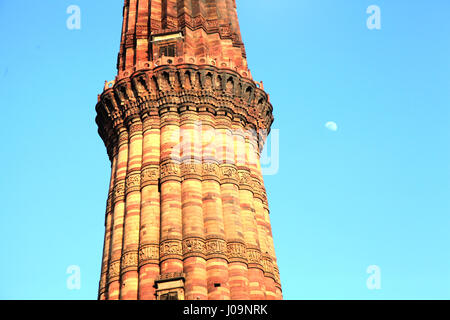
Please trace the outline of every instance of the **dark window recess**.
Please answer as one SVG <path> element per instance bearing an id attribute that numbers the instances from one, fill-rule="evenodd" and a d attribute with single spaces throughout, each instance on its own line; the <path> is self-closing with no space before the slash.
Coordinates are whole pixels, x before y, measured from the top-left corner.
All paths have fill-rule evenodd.
<path id="1" fill-rule="evenodd" d="M 175 45 L 167 45 L 165 46 L 161 46 L 159 49 L 159 54 L 161 58 L 163 56 L 168 57 L 175 57 L 176 55 L 176 49 Z"/>
<path id="2" fill-rule="evenodd" d="M 216 283 L 215 282 L 214 287 L 218 288 L 216 287 L 221 287 L 221 284 L 220 283 Z"/>
<path id="3" fill-rule="evenodd" d="M 160 296 L 160 300 L 178 300 L 178 293 L 176 292 L 169 292 L 171 293 L 164 294 Z"/>
<path id="4" fill-rule="evenodd" d="M 160 300 L 168 300 L 168 294 L 163 294 L 160 296 Z"/>

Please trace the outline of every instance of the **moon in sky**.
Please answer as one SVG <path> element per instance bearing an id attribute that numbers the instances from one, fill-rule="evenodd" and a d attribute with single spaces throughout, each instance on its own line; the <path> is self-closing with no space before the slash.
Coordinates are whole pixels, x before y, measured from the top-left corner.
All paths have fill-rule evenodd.
<path id="1" fill-rule="evenodd" d="M 325 126 L 328 130 L 335 132 L 338 130 L 338 127 L 336 123 L 332 121 L 330 121 L 326 123 Z"/>

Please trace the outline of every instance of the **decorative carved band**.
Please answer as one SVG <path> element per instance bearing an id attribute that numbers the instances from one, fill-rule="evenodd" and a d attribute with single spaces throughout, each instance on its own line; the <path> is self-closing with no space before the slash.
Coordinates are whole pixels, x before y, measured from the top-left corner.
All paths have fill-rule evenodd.
<path id="1" fill-rule="evenodd" d="M 118 280 L 120 275 L 120 260 L 116 260 L 111 262 L 109 268 L 107 281 L 109 283 L 113 281 Z"/>
<path id="2" fill-rule="evenodd" d="M 183 257 L 182 242 L 181 240 L 165 240 L 161 242 L 160 247 L 160 260 L 161 262 L 168 259 L 182 259 Z"/>
<path id="3" fill-rule="evenodd" d="M 125 190 L 125 182 L 126 181 L 122 180 L 116 183 L 114 187 L 114 202 L 122 201 L 124 200 Z"/>
<path id="4" fill-rule="evenodd" d="M 207 239 L 206 244 L 206 253 L 207 259 L 209 259 L 218 258 L 227 260 L 228 259 L 227 252 L 227 244 L 225 240 L 217 238 L 210 238 L 212 239 Z"/>
<path id="5" fill-rule="evenodd" d="M 157 185 L 159 180 L 160 175 L 160 171 L 159 166 L 154 165 L 150 165 L 142 169 L 141 174 L 141 188 L 142 188 L 148 185 Z"/>
<path id="6" fill-rule="evenodd" d="M 265 196 L 265 192 L 259 180 L 259 179 L 253 177 L 252 184 L 252 188 L 254 195 L 255 198 L 260 199 L 264 204 Z"/>
<path id="7" fill-rule="evenodd" d="M 238 242 L 228 242 L 227 245 L 227 255 L 230 263 L 231 262 L 240 262 L 247 263 L 247 257 L 246 248 L 245 244 Z"/>
<path id="8" fill-rule="evenodd" d="M 247 250 L 247 257 L 249 265 L 249 267 L 258 268 L 263 269 L 261 261 L 262 257 L 262 255 L 260 249 L 255 247 L 248 247 Z"/>
<path id="9" fill-rule="evenodd" d="M 192 16 L 188 13 L 182 14 L 184 15 L 179 15 L 175 22 L 170 25 L 178 26 L 179 28 L 183 28 L 187 27 L 192 30 L 196 30 L 201 28 L 208 34 L 214 33 L 218 33 L 221 39 L 231 39 L 233 46 L 237 47 L 241 47 L 242 43 L 240 33 L 233 30 L 229 24 L 221 25 L 219 19 L 210 18 L 206 19 L 203 15 Z"/>
<path id="10" fill-rule="evenodd" d="M 132 192 L 135 191 L 140 191 L 141 183 L 141 172 L 139 171 L 133 171 L 128 174 L 126 180 L 126 193 Z"/>
<path id="11" fill-rule="evenodd" d="M 235 165 L 229 164 L 222 164 L 220 165 L 221 183 L 224 184 L 236 184 L 236 186 L 239 182 L 239 178 L 238 171 Z"/>
<path id="12" fill-rule="evenodd" d="M 201 163 L 193 162 L 183 162 L 180 166 L 181 175 L 183 179 L 197 179 L 201 180 L 202 178 L 202 165 Z"/>
<path id="13" fill-rule="evenodd" d="M 169 161 L 161 165 L 161 169 L 160 173 L 161 179 L 161 183 L 166 182 L 164 181 L 172 180 L 181 181 L 180 175 L 181 176 L 180 166 L 178 162 L 173 161 Z"/>
<path id="14" fill-rule="evenodd" d="M 157 244 L 148 244 L 140 247 L 139 252 L 139 267 L 149 263 L 153 263 L 158 264 L 159 262 L 159 252 L 160 246 Z"/>
<path id="15" fill-rule="evenodd" d="M 121 262 L 121 275 L 125 272 L 133 270 L 137 270 L 138 266 L 138 252 L 136 251 L 130 251 L 123 254 L 122 253 Z"/>
<path id="16" fill-rule="evenodd" d="M 280 287 L 281 288 L 280 274 L 279 271 L 278 267 L 274 265 L 274 271 L 275 281 Z"/>
<path id="17" fill-rule="evenodd" d="M 191 257 L 201 257 L 205 258 L 206 253 L 205 246 L 205 240 L 200 238 L 188 238 L 183 240 L 183 258 L 185 259 Z"/>
<path id="18" fill-rule="evenodd" d="M 268 255 L 267 254 L 263 254 L 262 257 L 262 263 L 264 270 L 265 277 L 266 276 L 274 278 L 274 269 L 273 262 L 272 258 Z"/>
<path id="19" fill-rule="evenodd" d="M 220 168 L 218 164 L 216 163 L 203 163 L 202 166 L 202 170 L 203 180 L 214 180 L 218 182 L 220 182 Z"/>
<path id="20" fill-rule="evenodd" d="M 249 170 L 247 169 L 240 169 L 238 170 L 239 178 L 239 185 L 240 189 L 245 190 L 253 191 L 252 184 L 252 178 Z"/>
<path id="21" fill-rule="evenodd" d="M 129 125 L 129 134 L 133 135 L 159 124 L 160 128 L 166 125 L 180 125 L 180 114 L 183 122 L 187 120 L 191 122 L 199 118 L 199 107 L 206 109 L 212 114 L 217 128 L 232 130 L 233 118 L 237 126 L 269 131 L 273 120 L 272 112 L 273 108 L 265 91 L 254 82 L 228 69 L 212 66 L 200 66 L 180 64 L 178 65 L 165 65 L 135 72 L 131 75 L 122 74 L 124 77 L 105 88 L 96 107 L 97 115 L 96 121 L 99 127 L 99 134 L 104 141 L 111 158 L 118 136 L 119 145 L 129 142 L 129 136 L 125 125 L 131 117 L 139 120 Z M 183 106 L 188 106 L 189 115 L 182 111 Z M 263 142 L 257 147 L 262 150 Z M 152 120 L 147 120 L 150 113 Z"/>

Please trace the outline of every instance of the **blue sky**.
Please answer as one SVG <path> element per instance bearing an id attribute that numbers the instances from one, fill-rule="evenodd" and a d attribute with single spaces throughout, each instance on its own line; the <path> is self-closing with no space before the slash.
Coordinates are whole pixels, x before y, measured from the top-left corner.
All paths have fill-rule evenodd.
<path id="1" fill-rule="evenodd" d="M 448 17 L 450 2 L 443 0 L 424 1 L 340 0 L 237 0 L 240 23 L 254 80 L 262 80 L 274 106 L 274 128 L 280 130 L 280 168 L 278 174 L 265 177 L 271 211 L 272 225 L 285 299 L 450 299 L 450 184 L 450 107 L 450 23 Z M 0 267 L 0 299 L 96 299 L 104 232 L 104 214 L 110 168 L 105 149 L 96 131 L 94 106 L 105 80 L 113 80 L 119 44 L 123 1 L 87 0 L 56 1 L 0 0 L 0 92 L 2 98 L 0 136 L 2 140 L 0 198 L 0 251 L 3 255 Z M 73 3 L 81 8 L 81 30 L 68 30 L 66 9 Z M 366 8 L 374 4 L 381 8 L 381 30 L 368 30 Z M 81 269 L 81 290 L 68 290 L 66 268 L 77 264 Z M 381 268 L 381 290 L 369 290 L 366 284 L 370 264 Z M 337 122 L 339 130 L 331 131 L 324 127 L 327 121 Z"/>

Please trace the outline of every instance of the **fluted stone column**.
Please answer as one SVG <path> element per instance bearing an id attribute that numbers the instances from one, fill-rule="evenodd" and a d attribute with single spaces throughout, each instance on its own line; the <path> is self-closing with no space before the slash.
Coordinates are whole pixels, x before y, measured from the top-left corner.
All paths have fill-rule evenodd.
<path id="1" fill-rule="evenodd" d="M 230 299 L 230 295 L 228 265 L 228 261 L 226 252 L 227 246 L 225 238 L 224 221 L 221 194 L 219 166 L 216 155 L 216 132 L 214 115 L 208 111 L 208 107 L 202 107 L 200 114 L 202 129 L 202 139 L 201 137 L 203 156 L 202 163 L 203 175 L 202 190 L 203 198 L 202 196 L 205 235 L 206 239 L 206 260 L 208 300 L 225 300 Z"/>
<path id="2" fill-rule="evenodd" d="M 264 186 L 260 161 L 260 156 L 258 153 L 257 158 L 257 162 L 260 184 L 261 187 L 260 190 L 261 199 L 263 207 L 264 219 L 264 225 L 266 230 L 268 254 L 265 257 L 266 264 L 265 266 L 266 270 L 266 274 L 271 278 L 270 285 L 271 290 L 269 291 L 274 293 L 274 296 L 270 296 L 275 300 L 281 300 L 282 298 L 281 286 L 275 251 L 271 224 L 270 220 L 269 209 L 266 191 Z"/>
<path id="3" fill-rule="evenodd" d="M 138 296 L 138 259 L 139 237 L 140 216 L 141 196 L 141 175 L 142 153 L 142 121 L 138 118 L 134 118 L 129 125 L 129 143 L 128 162 L 126 183 L 125 187 L 126 199 L 124 225 L 123 250 L 121 262 L 121 283 L 120 298 L 123 300 L 136 300 Z"/>
<path id="4" fill-rule="evenodd" d="M 161 275 L 167 275 L 173 273 L 183 273 L 182 231 L 182 210 L 181 205 L 182 201 L 181 186 L 180 159 L 179 143 L 180 141 L 180 131 L 179 116 L 176 107 L 173 111 L 168 109 L 161 117 L 161 218 L 160 261 Z"/>
<path id="5" fill-rule="evenodd" d="M 276 293 L 274 277 L 272 256 L 270 254 L 271 248 L 269 238 L 269 231 L 266 222 L 266 213 L 264 207 L 265 200 L 266 198 L 265 191 L 262 180 L 262 176 L 259 158 L 260 157 L 258 139 L 256 131 L 252 138 L 252 142 L 250 145 L 254 148 L 251 152 L 252 164 L 252 172 L 254 196 L 254 201 L 261 250 L 261 259 L 264 271 L 266 300 L 276 300 Z"/>
<path id="6" fill-rule="evenodd" d="M 125 208 L 125 181 L 127 172 L 128 156 L 128 131 L 124 128 L 120 128 L 118 147 L 119 148 L 117 165 L 115 175 L 114 198 L 113 223 L 111 246 L 111 256 L 109 264 L 108 275 L 107 279 L 108 285 L 108 300 L 116 300 L 120 298 L 120 268 L 122 252 L 123 236 L 123 228 Z"/>
<path id="7" fill-rule="evenodd" d="M 239 178 L 237 169 L 235 163 L 234 141 L 231 123 L 231 118 L 224 114 L 217 114 L 217 123 L 216 125 L 218 134 L 217 147 L 217 157 L 220 165 L 221 187 L 221 193 L 224 219 L 225 235 L 227 243 L 227 247 L 230 294 L 233 300 L 249 299 L 249 289 L 247 259 L 242 219 L 240 210 L 239 191 Z"/>
<path id="8" fill-rule="evenodd" d="M 114 148 L 112 161 L 111 164 L 111 173 L 110 182 L 107 201 L 105 221 L 105 232 L 103 252 L 102 266 L 99 289 L 99 300 L 107 300 L 107 293 L 106 289 L 107 281 L 108 269 L 110 257 L 110 249 L 112 233 L 113 209 L 114 186 L 115 184 L 115 176 L 118 158 L 118 148 Z"/>
<path id="9" fill-rule="evenodd" d="M 160 171 L 160 145 L 161 141 L 160 134 L 160 122 L 158 114 L 145 115 L 143 122 L 143 153 L 141 183 L 141 208 L 140 231 L 139 264 L 139 299 L 146 300 L 153 300 L 156 298 L 155 293 L 155 281 L 160 274 L 159 259 L 160 229 L 160 212 L 161 208 L 160 203 L 159 181 Z"/>
<path id="10" fill-rule="evenodd" d="M 234 125 L 234 131 L 236 146 L 236 159 L 239 175 L 240 208 L 242 216 L 248 263 L 249 291 L 251 300 L 265 300 L 265 284 L 262 264 L 261 263 L 261 252 L 258 234 L 256 215 L 256 211 L 254 205 L 254 197 L 252 183 L 250 164 L 248 154 L 248 132 L 243 130 L 244 124 L 239 123 Z"/>
<path id="11" fill-rule="evenodd" d="M 181 132 L 180 143 L 182 190 L 183 239 L 183 258 L 184 272 L 186 276 L 185 291 L 185 297 L 189 300 L 206 300 L 208 295 L 207 284 L 204 226 L 202 199 L 202 162 L 201 137 L 198 126 L 199 117 L 196 111 L 190 111 L 188 107 L 182 107 L 180 123 Z"/>

